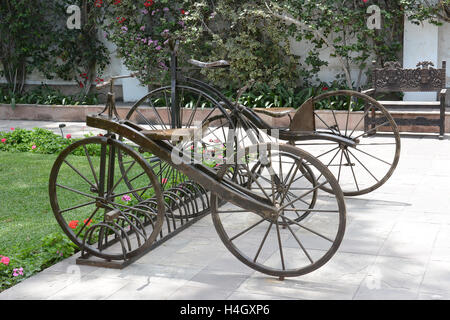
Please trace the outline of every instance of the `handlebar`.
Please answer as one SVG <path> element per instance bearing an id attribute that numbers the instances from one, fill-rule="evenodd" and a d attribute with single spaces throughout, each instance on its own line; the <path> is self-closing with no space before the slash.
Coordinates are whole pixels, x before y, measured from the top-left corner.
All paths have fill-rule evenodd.
<path id="1" fill-rule="evenodd" d="M 113 86 L 115 80 L 119 79 L 128 78 L 133 78 L 139 75 L 139 72 L 135 72 L 128 75 L 126 75 L 114 76 L 107 80 L 107 81 L 100 83 L 96 85 L 96 89 L 100 90 L 101 89 L 109 85 Z"/>

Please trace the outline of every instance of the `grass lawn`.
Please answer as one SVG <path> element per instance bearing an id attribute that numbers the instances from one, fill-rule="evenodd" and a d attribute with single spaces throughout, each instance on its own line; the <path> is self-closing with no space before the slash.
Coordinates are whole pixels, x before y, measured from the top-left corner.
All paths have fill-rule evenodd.
<path id="1" fill-rule="evenodd" d="M 0 255 L 11 255 L 15 253 L 16 249 L 35 245 L 39 242 L 41 238 L 50 233 L 57 231 L 62 231 L 55 219 L 49 203 L 48 188 L 48 182 L 51 168 L 57 155 L 48 155 L 28 153 L 18 153 L 0 152 Z"/>

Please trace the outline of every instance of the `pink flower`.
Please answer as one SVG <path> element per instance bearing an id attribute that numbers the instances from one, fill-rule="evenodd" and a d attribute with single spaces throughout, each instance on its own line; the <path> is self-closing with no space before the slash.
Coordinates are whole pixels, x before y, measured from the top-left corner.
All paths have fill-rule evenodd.
<path id="1" fill-rule="evenodd" d="M 169 10 L 169 8 L 168 7 L 164 7 L 163 10 L 164 12 L 168 12 Z"/>
<path id="2" fill-rule="evenodd" d="M 11 127 L 10 130 L 13 131 L 16 129 L 13 127 Z"/>
<path id="3" fill-rule="evenodd" d="M 72 139 L 71 134 L 67 134 L 66 137 L 67 139 L 71 139 L 71 137 Z"/>
<path id="4" fill-rule="evenodd" d="M 162 180 L 162 184 L 163 184 L 167 183 L 168 179 L 167 178 L 163 178 Z"/>
<path id="5" fill-rule="evenodd" d="M 122 198 L 123 201 L 127 201 L 127 202 L 131 200 L 131 197 L 127 195 L 124 195 Z"/>
<path id="6" fill-rule="evenodd" d="M 23 268 L 16 268 L 14 269 L 13 270 L 13 276 L 16 277 L 20 275 L 23 275 Z"/>
<path id="7" fill-rule="evenodd" d="M 145 26 L 141 26 L 140 29 L 141 31 L 145 31 Z"/>
<path id="8" fill-rule="evenodd" d="M 1 140 L 2 143 L 6 143 L 7 140 L 4 138 L 2 139 Z"/>
<path id="9" fill-rule="evenodd" d="M 35 148 L 36 150 L 36 145 L 33 145 L 31 148 L 34 150 Z"/>
<path id="10" fill-rule="evenodd" d="M 3 256 L 0 261 L 0 263 L 2 263 L 6 265 L 8 265 L 10 261 L 10 258 L 9 258 L 5 256 Z"/>
<path id="11" fill-rule="evenodd" d="M 158 46 L 154 49 L 158 51 L 162 49 L 162 47 L 160 46 Z"/>

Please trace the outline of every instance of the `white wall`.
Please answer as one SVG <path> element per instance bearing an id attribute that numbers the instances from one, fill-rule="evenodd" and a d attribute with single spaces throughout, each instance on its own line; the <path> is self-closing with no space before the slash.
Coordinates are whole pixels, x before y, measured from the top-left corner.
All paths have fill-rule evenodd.
<path id="1" fill-rule="evenodd" d="M 439 28 L 438 61 L 440 68 L 442 65 L 442 61 L 446 61 L 447 63 L 446 76 L 447 74 L 447 87 L 450 87 L 450 23 L 447 23 L 440 27 Z"/>
<path id="2" fill-rule="evenodd" d="M 321 81 L 327 82 L 331 82 L 336 79 L 336 75 L 344 73 L 342 66 L 337 58 L 330 56 L 332 50 L 325 46 L 320 52 L 319 56 L 321 60 L 328 62 L 328 66 L 323 68 L 319 71 L 318 76 Z M 299 42 L 291 38 L 291 49 L 293 53 L 300 56 L 299 62 L 304 65 L 305 58 L 307 57 L 308 51 L 314 46 L 306 41 Z M 352 80 L 355 85 L 358 78 L 359 72 L 359 68 L 356 66 L 351 66 L 351 74 Z M 364 84 L 367 80 L 366 74 L 363 74 L 361 80 L 361 84 Z M 311 82 L 316 83 L 316 80 Z"/>
<path id="3" fill-rule="evenodd" d="M 417 25 L 413 24 L 405 18 L 404 29 L 403 61 L 403 68 L 408 68 L 412 69 L 416 68 L 417 63 L 423 61 L 429 61 L 433 62 L 435 66 L 438 66 L 439 30 L 438 27 L 427 22 Z M 428 92 L 424 93 L 418 92 L 410 92 L 404 94 L 404 101 L 412 101 L 416 100 L 423 101 L 436 101 L 437 97 L 436 93 Z"/>

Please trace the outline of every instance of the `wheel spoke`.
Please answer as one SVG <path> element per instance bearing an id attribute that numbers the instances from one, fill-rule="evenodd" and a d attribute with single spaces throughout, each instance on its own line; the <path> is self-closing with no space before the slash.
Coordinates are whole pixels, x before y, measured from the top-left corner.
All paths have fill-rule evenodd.
<path id="1" fill-rule="evenodd" d="M 136 161 L 134 161 L 125 172 L 126 173 L 123 173 L 111 190 L 110 192 L 112 193 L 115 189 L 120 183 L 128 173 L 131 169 L 136 163 Z"/>
<path id="2" fill-rule="evenodd" d="M 351 169 L 355 184 L 358 191 L 360 190 L 360 189 L 358 185 L 356 177 L 354 171 L 353 166 L 351 164 L 350 158 L 348 154 L 346 154 L 346 158 Z"/>
<path id="3" fill-rule="evenodd" d="M 297 201 L 302 198 L 306 196 L 312 192 L 313 192 L 323 186 L 329 183 L 326 181 L 317 186 L 305 193 L 299 196 L 295 199 L 282 206 L 279 210 L 283 210 L 285 208 L 289 205 L 296 202 Z"/>
<path id="4" fill-rule="evenodd" d="M 83 220 L 83 225 L 81 229 L 80 229 L 76 235 L 78 238 L 79 236 L 87 225 L 88 225 L 93 217 L 97 212 L 100 208 L 101 207 L 96 207 L 96 208 L 90 216 L 84 221 Z"/>
<path id="5" fill-rule="evenodd" d="M 371 129 L 366 132 L 365 132 L 362 134 L 361 134 L 354 138 L 352 139 L 357 139 L 362 136 L 369 133 L 370 132 L 375 131 L 379 128 L 383 126 L 387 126 L 385 125 L 389 124 L 389 121 L 387 121 Z"/>
<path id="6" fill-rule="evenodd" d="M 59 215 L 60 214 L 76 209 L 84 207 L 89 205 L 94 204 L 97 202 L 95 201 L 92 201 L 78 205 L 62 210 L 59 211 Z"/>
<path id="7" fill-rule="evenodd" d="M 235 240 L 235 239 L 249 231 L 258 225 L 262 222 L 266 220 L 264 218 L 262 219 L 256 223 L 242 231 L 238 233 L 238 234 L 234 236 L 229 239 L 231 241 Z M 231 212 L 235 212 L 237 211 L 233 211 Z"/>
<path id="8" fill-rule="evenodd" d="M 267 230 L 259 247 L 253 260 L 253 262 L 257 263 L 256 262 L 258 257 L 266 240 L 267 237 L 273 224 L 273 222 L 272 220 Z"/>
<path id="9" fill-rule="evenodd" d="M 390 163 L 381 159 L 370 154 L 364 151 L 360 150 L 356 148 L 353 149 L 356 150 L 369 156 L 373 158 L 390 166 L 392 166 L 392 163 Z"/>
<path id="10" fill-rule="evenodd" d="M 96 173 L 95 172 L 91 159 L 91 158 L 87 149 L 85 145 L 83 145 L 83 146 L 85 153 L 86 156 L 88 160 L 90 167 L 92 173 L 97 186 L 99 185 Z"/>
<path id="11" fill-rule="evenodd" d="M 351 154 L 361 165 L 378 183 L 380 181 L 372 174 L 370 170 L 368 170 L 364 164 L 349 150 L 346 151 Z"/>
<path id="12" fill-rule="evenodd" d="M 318 232 L 315 231 L 310 228 L 304 226 L 293 220 L 289 218 L 284 215 L 279 215 L 281 216 L 285 219 L 286 219 L 290 222 L 300 227 L 301 228 L 306 230 L 328 241 L 333 243 L 334 241 L 331 239 L 323 235 Z"/>
<path id="13" fill-rule="evenodd" d="M 77 190 L 60 184 L 56 183 L 55 185 L 59 187 L 73 192 L 87 197 L 93 199 L 97 200 L 97 197 L 93 196 Z"/>
<path id="14" fill-rule="evenodd" d="M 64 164 L 65 163 L 72 169 L 84 180 L 85 180 L 91 187 L 96 188 L 98 187 L 92 183 L 82 174 L 66 160 L 64 160 Z"/>
<path id="15" fill-rule="evenodd" d="M 311 263 L 312 264 L 314 263 L 313 259 L 311 257 L 304 246 L 302 244 L 295 233 L 294 233 L 292 229 L 288 223 L 286 223 L 285 217 L 282 216 L 283 221 L 286 225 L 289 230 L 299 245 L 302 250 L 305 254 Z"/>
<path id="16" fill-rule="evenodd" d="M 279 228 L 278 219 L 276 222 L 276 227 L 278 243 L 279 248 L 280 252 L 280 256 L 282 265 L 282 269 L 285 270 L 285 263 L 284 259 L 282 246 L 281 242 L 281 238 Z"/>

